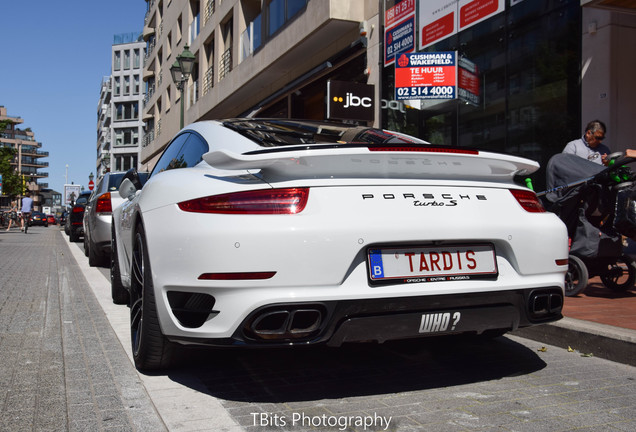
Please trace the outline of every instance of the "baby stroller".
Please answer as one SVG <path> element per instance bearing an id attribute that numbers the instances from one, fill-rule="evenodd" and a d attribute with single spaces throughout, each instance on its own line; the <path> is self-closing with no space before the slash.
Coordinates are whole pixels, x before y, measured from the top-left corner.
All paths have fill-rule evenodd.
<path id="1" fill-rule="evenodd" d="M 605 286 L 613 291 L 624 291 L 632 288 L 636 279 L 636 264 L 632 258 L 623 252 L 624 236 L 636 240 L 636 177 L 625 164 L 633 163 L 636 159 L 623 157 L 621 153 L 610 154 L 610 167 L 605 167 L 571 154 L 557 154 L 550 159 L 547 166 L 547 191 L 538 194 L 547 210 L 556 214 L 566 225 L 570 241 L 569 266 L 565 282 L 565 295 L 576 296 L 586 288 L 589 278 L 598 275 Z"/>

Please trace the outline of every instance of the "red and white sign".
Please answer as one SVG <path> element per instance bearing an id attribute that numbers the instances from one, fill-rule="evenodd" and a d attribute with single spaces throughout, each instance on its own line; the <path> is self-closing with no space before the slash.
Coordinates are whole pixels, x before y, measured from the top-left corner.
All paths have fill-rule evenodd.
<path id="1" fill-rule="evenodd" d="M 88 188 L 91 192 L 94 188 L 94 184 L 93 180 L 90 180 L 88 184 Z"/>
<path id="2" fill-rule="evenodd" d="M 411 15 L 415 13 L 415 0 L 403 0 L 391 6 L 389 5 L 395 2 L 389 2 L 385 1 L 385 27 L 389 27 L 396 23 L 401 21 Z"/>
<path id="3" fill-rule="evenodd" d="M 457 72 L 456 63 L 457 53 L 453 52 L 430 52 L 401 54 L 396 60 L 395 77 L 395 100 L 438 99 L 454 99 L 456 95 Z"/>
<path id="4" fill-rule="evenodd" d="M 496 14 L 505 11 L 505 0 L 427 0 L 419 2 L 419 25 L 418 29 L 420 37 L 419 49 L 421 50 L 445 38 L 470 27 Z"/>
<path id="5" fill-rule="evenodd" d="M 415 10 L 416 0 L 385 0 L 384 47 L 384 63 L 385 67 L 393 64 L 396 55 L 400 53 L 411 52 L 415 50 Z"/>

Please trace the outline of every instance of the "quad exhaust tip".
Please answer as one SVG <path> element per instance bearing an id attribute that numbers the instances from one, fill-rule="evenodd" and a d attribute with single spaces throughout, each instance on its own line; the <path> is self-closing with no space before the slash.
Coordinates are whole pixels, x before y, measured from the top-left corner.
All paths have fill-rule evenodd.
<path id="1" fill-rule="evenodd" d="M 245 329 L 247 334 L 253 339 L 270 340 L 300 339 L 312 336 L 319 331 L 324 320 L 325 313 L 323 309 L 319 307 L 312 307 L 301 306 L 297 307 L 287 307 L 272 309 L 268 309 L 257 314 L 247 325 Z"/>
<path id="2" fill-rule="evenodd" d="M 551 291 L 537 291 L 530 294 L 529 301 L 529 313 L 532 318 L 537 319 L 548 318 L 560 314 L 562 310 L 564 302 L 562 293 L 556 290 Z"/>

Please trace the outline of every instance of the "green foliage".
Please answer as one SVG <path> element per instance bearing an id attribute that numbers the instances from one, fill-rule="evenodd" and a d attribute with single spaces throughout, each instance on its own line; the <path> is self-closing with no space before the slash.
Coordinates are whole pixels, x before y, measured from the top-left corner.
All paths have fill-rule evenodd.
<path id="1" fill-rule="evenodd" d="M 16 151 L 13 147 L 0 147 L 0 173 L 2 176 L 2 185 L 3 183 L 2 191 L 4 195 L 13 196 L 22 194 L 23 190 L 22 182 L 20 176 L 16 173 L 15 169 L 11 164 L 11 163 L 15 157 Z"/>

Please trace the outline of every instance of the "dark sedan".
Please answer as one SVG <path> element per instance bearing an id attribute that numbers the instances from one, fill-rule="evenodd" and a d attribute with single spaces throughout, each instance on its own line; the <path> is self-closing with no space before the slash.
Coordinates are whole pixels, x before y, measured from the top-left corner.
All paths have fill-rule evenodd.
<path id="1" fill-rule="evenodd" d="M 78 241 L 80 237 L 84 235 L 83 222 L 83 217 L 86 204 L 91 193 L 89 190 L 81 193 L 80 194 L 69 213 L 65 223 L 65 232 L 68 233 L 70 241 L 74 242 Z"/>
<path id="2" fill-rule="evenodd" d="M 35 211 L 31 213 L 30 221 L 29 219 L 30 226 L 43 226 L 48 227 L 48 219 L 46 214 L 39 212 Z"/>

